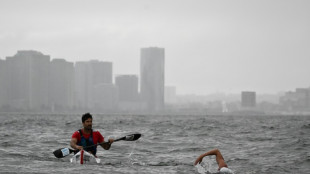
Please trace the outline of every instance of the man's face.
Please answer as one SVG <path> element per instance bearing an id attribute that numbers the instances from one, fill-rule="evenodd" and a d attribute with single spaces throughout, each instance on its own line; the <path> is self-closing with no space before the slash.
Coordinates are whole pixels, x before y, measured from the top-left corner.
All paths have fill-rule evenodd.
<path id="1" fill-rule="evenodd" d="M 86 119 L 84 123 L 83 121 L 83 125 L 84 129 L 89 130 L 93 129 L 92 128 L 92 120 L 93 119 L 89 118 L 87 120 Z"/>

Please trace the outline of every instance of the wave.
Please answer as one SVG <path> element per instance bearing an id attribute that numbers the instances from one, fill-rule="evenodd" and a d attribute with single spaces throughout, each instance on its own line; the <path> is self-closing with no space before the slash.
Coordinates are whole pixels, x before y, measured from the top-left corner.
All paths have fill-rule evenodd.
<path id="1" fill-rule="evenodd" d="M 310 123 L 308 124 L 302 125 L 302 127 L 300 128 L 305 129 L 310 129 Z"/>

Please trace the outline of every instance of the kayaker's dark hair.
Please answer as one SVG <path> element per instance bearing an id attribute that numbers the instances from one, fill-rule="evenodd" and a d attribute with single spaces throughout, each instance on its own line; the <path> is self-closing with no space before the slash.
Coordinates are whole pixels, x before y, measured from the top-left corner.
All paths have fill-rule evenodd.
<path id="1" fill-rule="evenodd" d="M 82 122 L 84 123 L 87 119 L 91 118 L 92 120 L 92 115 L 89 113 L 85 113 L 82 117 Z"/>

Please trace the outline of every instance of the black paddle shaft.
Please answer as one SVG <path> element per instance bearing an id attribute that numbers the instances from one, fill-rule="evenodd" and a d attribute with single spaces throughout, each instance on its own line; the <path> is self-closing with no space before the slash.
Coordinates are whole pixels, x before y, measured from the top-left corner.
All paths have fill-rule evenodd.
<path id="1" fill-rule="evenodd" d="M 114 140 L 114 142 L 121 141 L 119 140 L 130 141 L 134 141 L 140 138 L 141 136 L 141 134 L 137 133 L 138 134 L 133 134 L 122 137 Z M 93 145 L 85 147 L 86 148 L 87 148 L 103 144 L 110 143 L 108 142 L 101 142 L 103 143 L 98 143 L 95 145 Z"/>

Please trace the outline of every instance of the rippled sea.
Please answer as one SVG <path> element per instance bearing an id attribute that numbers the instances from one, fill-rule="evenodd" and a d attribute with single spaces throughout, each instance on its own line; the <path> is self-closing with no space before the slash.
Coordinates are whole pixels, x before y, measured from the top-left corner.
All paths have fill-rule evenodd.
<path id="1" fill-rule="evenodd" d="M 72 133 L 81 127 L 81 115 L 47 114 L 0 114 L 0 173 L 111 173 L 146 173 L 150 174 L 155 173 L 199 173 L 197 169 L 193 164 L 196 158 L 201 154 L 209 150 L 216 148 L 220 149 L 229 167 L 237 174 L 257 174 L 310 173 L 310 116 L 189 116 L 177 116 L 109 115 L 99 115 L 93 114 L 93 128 L 100 131 L 104 137 L 118 137 L 128 134 L 138 132 L 143 135 L 138 141 L 134 142 L 123 141 L 115 142 L 109 151 L 99 148 L 98 155 L 101 160 L 101 164 L 94 164 L 82 165 L 69 163 L 70 156 L 60 159 L 55 158 L 52 152 L 57 149 L 69 146 Z M 214 157 L 205 157 L 202 164 L 207 173 L 217 173 L 217 165 Z"/>

